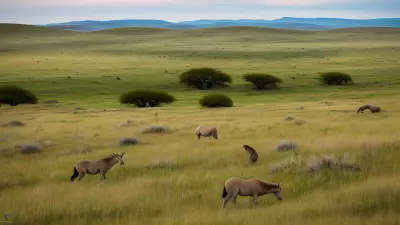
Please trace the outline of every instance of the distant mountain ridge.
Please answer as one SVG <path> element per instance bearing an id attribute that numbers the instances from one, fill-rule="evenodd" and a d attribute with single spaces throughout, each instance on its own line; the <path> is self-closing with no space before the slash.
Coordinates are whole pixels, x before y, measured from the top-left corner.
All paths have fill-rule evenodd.
<path id="1" fill-rule="evenodd" d="M 118 28 L 133 27 L 159 28 L 170 29 L 188 29 L 211 28 L 221 27 L 244 26 L 251 26 L 271 28 L 280 28 L 306 30 L 321 30 L 343 28 L 366 27 L 389 27 L 400 28 L 400 18 L 389 18 L 367 19 L 352 19 L 330 18 L 307 18 L 283 17 L 283 18 L 271 20 L 253 19 L 223 20 L 207 20 L 207 19 L 188 21 L 176 22 L 170 22 L 162 20 L 135 20 L 137 19 L 121 20 L 95 21 L 93 20 L 77 21 L 73 21 L 61 23 L 57 23 L 42 25 L 43 26 L 67 30 L 80 31 L 95 31 Z"/>

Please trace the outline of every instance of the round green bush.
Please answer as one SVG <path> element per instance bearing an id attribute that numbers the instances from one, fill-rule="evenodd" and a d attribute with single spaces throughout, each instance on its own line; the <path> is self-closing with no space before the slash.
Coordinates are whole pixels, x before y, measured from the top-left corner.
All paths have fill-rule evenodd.
<path id="1" fill-rule="evenodd" d="M 20 104 L 37 104 L 38 100 L 38 98 L 31 92 L 25 89 L 19 87 L 13 86 L 0 86 L 0 104 L 8 104 L 11 106 L 16 106 Z"/>
<path id="2" fill-rule="evenodd" d="M 166 92 L 162 91 L 152 90 L 135 90 L 125 93 L 121 94 L 119 99 L 121 104 L 132 104 L 138 107 L 148 107 L 146 106 L 154 107 L 158 106 L 163 103 L 171 103 L 177 100 L 171 95 Z"/>
<path id="3" fill-rule="evenodd" d="M 225 95 L 221 94 L 209 94 L 204 96 L 199 100 L 199 104 L 204 107 L 214 108 L 219 107 L 231 107 L 233 106 L 233 102 L 232 99 Z"/>
<path id="4" fill-rule="evenodd" d="M 211 68 L 195 68 L 187 71 L 181 74 L 180 79 L 180 83 L 186 84 L 187 86 L 192 87 L 199 89 L 208 89 L 213 88 L 219 86 L 226 86 L 226 83 L 231 83 L 232 81 L 231 77 L 227 74 L 215 69 Z"/>
<path id="5" fill-rule="evenodd" d="M 251 74 L 246 74 L 243 76 L 244 80 L 253 83 L 256 87 L 258 89 L 269 89 L 274 88 L 276 87 L 276 83 L 282 83 L 282 80 L 274 76 L 268 74 L 258 73 L 249 73 Z"/>
<path id="6" fill-rule="evenodd" d="M 323 73 L 320 73 L 320 78 L 322 83 L 329 85 L 339 85 L 343 83 L 347 84 L 349 82 L 353 82 L 352 77 L 349 75 L 345 73 L 339 72 L 327 72 Z"/>

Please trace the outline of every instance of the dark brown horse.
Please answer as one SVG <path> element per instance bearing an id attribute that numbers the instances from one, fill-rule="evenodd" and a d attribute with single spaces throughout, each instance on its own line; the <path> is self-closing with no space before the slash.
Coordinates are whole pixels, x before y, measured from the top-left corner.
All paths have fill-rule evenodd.
<path id="1" fill-rule="evenodd" d="M 381 108 L 379 106 L 369 105 L 371 104 L 368 104 L 364 105 L 360 107 L 359 108 L 357 112 L 357 113 L 361 112 L 362 114 L 364 110 L 368 109 L 372 112 L 370 113 L 377 113 L 381 111 Z"/>
<path id="2" fill-rule="evenodd" d="M 258 154 L 255 149 L 254 149 L 248 145 L 243 145 L 242 147 L 244 148 L 249 155 L 249 163 L 254 164 L 258 159 Z"/>

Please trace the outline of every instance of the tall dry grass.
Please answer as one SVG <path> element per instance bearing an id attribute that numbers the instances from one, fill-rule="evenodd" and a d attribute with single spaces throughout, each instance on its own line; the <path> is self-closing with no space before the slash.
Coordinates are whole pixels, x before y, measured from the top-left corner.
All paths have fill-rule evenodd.
<path id="1" fill-rule="evenodd" d="M 400 194 L 400 174 L 399 170 L 400 148 L 398 137 L 400 122 L 397 117 L 400 107 L 395 104 L 396 98 L 374 100 L 385 107 L 386 111 L 378 114 L 355 114 L 358 103 L 350 101 L 336 101 L 329 105 L 318 103 L 301 103 L 305 110 L 298 110 L 300 104 L 260 105 L 235 107 L 230 109 L 200 109 L 196 107 L 145 109 L 122 109 L 114 111 L 94 111 L 84 110 L 74 115 L 73 106 L 63 105 L 58 108 L 40 105 L 34 106 L 2 107 L 0 111 L 1 121 L 19 120 L 25 123 L 24 127 L 0 128 L 0 132 L 5 138 L 1 143 L 0 163 L 2 170 L 0 185 L 0 212 L 12 212 L 14 222 L 18 224 L 166 224 L 321 224 L 327 225 L 388 224 L 399 224 Z M 251 209 L 249 199 L 238 197 L 239 211 L 229 203 L 226 210 L 220 210 L 223 184 L 230 176 L 255 177 L 272 182 L 284 182 L 283 201 L 277 201 L 274 196 L 262 196 L 260 207 Z M 299 157 L 306 159 L 327 154 L 342 155 L 347 152 L 360 166 L 362 171 L 344 171 L 326 168 L 311 174 L 299 166 L 287 171 L 270 173 L 271 166 L 287 159 Z M 99 183 L 99 176 L 85 176 L 83 183 L 69 183 L 74 163 L 81 158 L 97 159 L 112 153 L 126 151 L 124 166 L 117 165 L 109 171 L 107 181 Z M 220 140 L 196 139 L 195 128 L 199 125 L 216 125 L 220 132 Z M 42 143 L 42 153 L 28 155 L 20 154 L 15 145 L 36 142 Z M 254 165 L 248 165 L 246 152 L 241 148 L 245 143 L 253 147 L 259 152 L 259 161 Z M 299 145 L 297 151 L 278 152 L 275 147 L 282 140 L 293 140 Z M 169 132 L 156 134 L 141 133 L 142 129 L 151 125 L 169 126 Z M 123 137 L 136 137 L 140 142 L 137 146 L 119 147 L 119 140 Z M 295 121 L 285 121 L 284 116 L 293 116 L 306 122 L 298 126 Z M 90 146 L 93 151 L 73 151 L 82 146 Z M 134 121 L 132 126 L 120 127 L 129 119 Z M 158 166 L 157 162 L 164 162 L 163 166 Z M 173 165 L 165 166 L 170 161 Z"/>

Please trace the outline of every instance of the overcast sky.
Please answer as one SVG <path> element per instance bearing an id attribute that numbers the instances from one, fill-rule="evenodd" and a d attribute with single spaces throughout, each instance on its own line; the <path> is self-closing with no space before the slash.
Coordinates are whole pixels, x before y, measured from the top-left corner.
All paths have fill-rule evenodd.
<path id="1" fill-rule="evenodd" d="M 379 18 L 400 17 L 400 0 L 70 0 L 66 1 L 62 0 L 0 0 L 0 23 L 10 23 L 41 24 L 70 21 L 74 20 L 104 20 L 127 19 L 158 19 L 170 21 L 183 21 L 199 19 L 273 19 L 283 17 L 329 17 L 352 18 Z"/>

